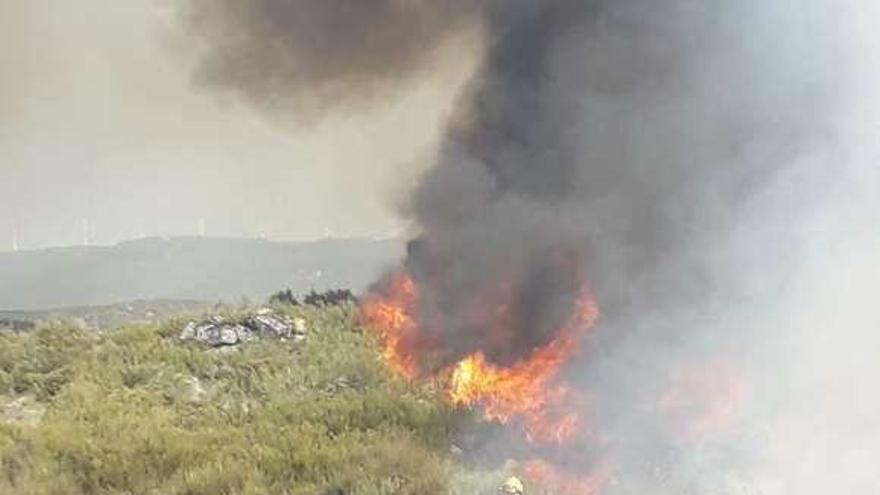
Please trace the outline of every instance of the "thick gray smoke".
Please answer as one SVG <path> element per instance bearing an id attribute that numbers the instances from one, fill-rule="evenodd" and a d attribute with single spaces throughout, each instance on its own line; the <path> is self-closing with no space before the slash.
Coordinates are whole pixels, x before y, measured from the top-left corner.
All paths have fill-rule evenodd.
<path id="1" fill-rule="evenodd" d="M 652 400 L 663 396 L 677 372 L 694 375 L 740 374 L 751 338 L 749 309 L 753 300 L 778 300 L 792 274 L 785 255 L 793 246 L 795 220 L 810 206 L 811 196 L 786 204 L 760 235 L 739 230 L 741 217 L 761 195 L 830 132 L 829 68 L 834 56 L 832 16 L 814 4 L 794 11 L 779 2 L 606 1 L 508 1 L 495 2 L 486 13 L 490 43 L 488 59 L 473 83 L 467 117 L 452 129 L 439 159 L 414 196 L 412 210 L 423 233 L 409 264 L 426 298 L 422 312 L 430 343 L 440 341 L 452 360 L 479 350 L 500 362 L 513 359 L 550 340 L 571 308 L 572 266 L 554 260 L 556 252 L 576 249 L 603 314 L 585 363 L 572 372 L 595 396 L 595 415 L 602 435 L 611 442 L 615 465 L 629 473 L 616 489 L 621 492 L 646 488 L 637 474 L 689 464 L 691 448 L 679 453 L 679 434 L 668 422 L 702 422 L 699 401 L 740 400 L 707 396 L 732 394 L 726 378 L 679 393 L 701 394 L 681 417 L 664 418 Z M 515 285 L 514 334 L 499 341 L 471 309 L 506 284 Z M 753 460 L 737 450 L 752 439 L 697 454 L 729 470 Z M 702 466 L 666 482 L 670 489 L 708 491 L 718 488 Z M 770 50 L 766 44 L 780 28 L 786 32 Z M 736 317 L 739 324 L 716 321 Z"/>
<path id="2" fill-rule="evenodd" d="M 435 50 L 452 34 L 474 19 L 472 14 L 479 9 L 480 2 L 457 0 L 440 2 L 429 0 L 297 0 L 293 1 L 259 0 L 243 2 L 235 0 L 190 0 L 186 5 L 186 18 L 192 33 L 205 42 L 204 57 L 197 76 L 202 83 L 239 92 L 249 101 L 275 115 L 283 113 L 292 114 L 298 122 L 310 122 L 332 108 L 359 107 L 376 101 L 377 97 L 391 95 L 410 78 L 427 69 Z"/>
<path id="3" fill-rule="evenodd" d="M 433 49 L 463 24 L 480 22 L 486 34 L 486 58 L 463 95 L 435 163 L 415 190 L 406 211 L 421 232 L 405 265 L 419 287 L 426 346 L 440 351 L 441 364 L 481 350 L 496 362 L 506 363 L 549 341 L 571 311 L 582 276 L 588 280 L 603 314 L 583 362 L 570 371 L 594 395 L 596 421 L 619 466 L 645 464 L 647 474 L 665 461 L 694 468 L 694 479 L 685 475 L 669 493 L 721 491 L 704 477 L 706 465 L 758 462 L 749 454 L 760 441 L 741 433 L 732 447 L 690 457 L 667 441 L 650 398 L 662 395 L 677 372 L 711 376 L 721 367 L 749 385 L 753 403 L 740 411 L 762 425 L 769 424 L 790 370 L 775 361 L 797 337 L 781 325 L 777 304 L 791 306 L 791 284 L 800 280 L 804 219 L 827 200 L 829 154 L 837 143 L 838 69 L 844 22 L 832 1 L 499 0 L 478 2 L 394 1 L 286 1 L 224 2 L 193 1 L 196 30 L 210 41 L 203 73 L 213 82 L 234 88 L 262 105 L 291 104 L 308 113 L 328 107 L 339 94 L 372 97 L 426 68 Z M 500 337 L 479 308 L 515 301 Z M 622 483 L 617 492 L 643 488 Z"/>
<path id="4" fill-rule="evenodd" d="M 789 12 L 741 3 L 671 1 L 659 6 L 651 1 L 504 1 L 495 2 L 485 12 L 491 38 L 487 62 L 472 85 L 467 117 L 452 129 L 436 167 L 429 172 L 414 197 L 412 211 L 424 234 L 416 251 L 423 257 L 421 279 L 429 296 L 428 321 L 443 314 L 452 347 L 462 342 L 481 344 L 467 323 L 448 325 L 449 314 L 468 316 L 472 298 L 504 283 L 522 284 L 521 293 L 539 297 L 534 305 L 526 298 L 515 321 L 524 321 L 521 352 L 552 337 L 541 333 L 559 326 L 552 313 L 543 325 L 533 313 L 537 308 L 554 313 L 546 300 L 572 271 L 567 263 L 557 264 L 558 276 L 534 276 L 554 270 L 548 258 L 559 249 L 577 249 L 585 255 L 585 268 L 608 324 L 668 305 L 697 304 L 706 293 L 711 246 L 730 230 L 738 208 L 824 131 L 824 66 L 829 63 L 831 46 L 810 46 L 809 57 L 797 59 L 804 47 L 790 46 L 809 37 L 816 12 L 799 12 L 806 22 L 794 22 Z M 770 54 L 759 41 L 784 24 L 788 34 Z"/>

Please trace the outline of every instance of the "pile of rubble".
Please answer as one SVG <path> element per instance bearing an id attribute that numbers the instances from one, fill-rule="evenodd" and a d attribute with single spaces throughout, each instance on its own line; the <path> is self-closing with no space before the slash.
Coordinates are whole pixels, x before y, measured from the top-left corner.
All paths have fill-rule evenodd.
<path id="1" fill-rule="evenodd" d="M 220 315 L 200 322 L 191 321 L 183 330 L 178 338 L 182 341 L 194 341 L 213 347 L 235 346 L 247 342 L 264 339 L 289 340 L 299 342 L 305 339 L 306 327 L 306 322 L 301 318 L 290 319 L 276 314 L 270 309 L 262 309 L 257 314 L 239 322 L 229 321 Z"/>

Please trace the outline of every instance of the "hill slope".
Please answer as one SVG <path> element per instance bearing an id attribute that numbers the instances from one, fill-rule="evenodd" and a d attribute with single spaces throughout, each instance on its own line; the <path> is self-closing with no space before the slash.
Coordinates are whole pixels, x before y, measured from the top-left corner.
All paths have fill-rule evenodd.
<path id="1" fill-rule="evenodd" d="M 288 286 L 295 292 L 343 287 L 361 291 L 383 270 L 400 258 L 404 243 L 397 240 L 337 239 L 305 243 L 286 243 L 244 239 L 200 238 L 173 238 L 130 241 L 107 247 L 75 247 L 0 254 L 0 309 L 38 309 L 60 307 L 102 305 L 135 300 L 166 299 L 228 301 L 246 298 L 262 300 L 275 291 Z"/>
<path id="2" fill-rule="evenodd" d="M 308 322 L 305 342 L 264 340 L 218 351 L 177 341 L 183 322 L 132 326 L 101 334 L 62 327 L 48 327 L 24 334 L 0 334 L 0 494 L 118 495 L 122 493 L 212 495 L 444 494 L 469 495 L 492 492 L 504 474 L 467 471 L 450 449 L 462 426 L 474 424 L 470 412 L 449 408 L 436 387 L 412 385 L 392 375 L 379 359 L 373 340 L 358 327 L 352 307 L 321 308 L 289 307 L 281 310 Z"/>

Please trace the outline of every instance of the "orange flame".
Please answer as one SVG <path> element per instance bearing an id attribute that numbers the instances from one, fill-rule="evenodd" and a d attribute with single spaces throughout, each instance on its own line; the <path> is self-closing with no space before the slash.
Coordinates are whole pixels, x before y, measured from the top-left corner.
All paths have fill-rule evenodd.
<path id="1" fill-rule="evenodd" d="M 568 387 L 560 375 L 565 364 L 578 353 L 583 336 L 597 320 L 599 311 L 589 291 L 584 285 L 569 319 L 557 331 L 552 341 L 532 349 L 518 360 L 508 364 L 500 364 L 490 360 L 491 352 L 475 352 L 440 370 L 430 364 L 434 351 L 442 351 L 431 338 L 433 334 L 418 322 L 419 296 L 415 282 L 402 272 L 392 276 L 362 300 L 360 314 L 361 322 L 375 334 L 382 348 L 381 357 L 395 373 L 410 380 L 430 378 L 443 392 L 448 401 L 455 406 L 480 408 L 486 420 L 523 428 L 527 441 L 544 446 L 563 445 L 574 439 L 583 440 L 591 433 L 581 413 L 584 409 L 582 392 Z M 725 431 L 736 418 L 736 412 L 743 395 L 743 387 L 735 367 L 724 359 L 673 369 L 666 391 L 653 398 L 653 406 L 689 441 L 698 441 Z M 611 480 L 611 469 L 604 462 L 584 475 L 580 467 L 571 472 L 541 460 L 534 460 L 521 465 L 518 470 L 524 479 L 562 495 L 597 495 Z M 482 335 L 490 342 L 504 342 L 514 311 L 510 304 L 514 288 L 503 285 L 475 302 L 474 313 L 488 335 Z"/>
<path id="2" fill-rule="evenodd" d="M 569 319 L 557 333 L 555 339 L 532 350 L 518 361 L 508 365 L 501 365 L 491 362 L 484 353 L 478 352 L 467 356 L 430 376 L 443 388 L 445 395 L 451 404 L 463 407 L 480 407 L 486 420 L 522 427 L 529 443 L 560 445 L 584 433 L 584 423 L 579 414 L 582 409 L 580 397 L 560 379 L 559 374 L 566 362 L 578 352 L 581 339 L 598 317 L 598 309 L 588 290 L 584 287 Z M 432 346 L 426 341 L 426 332 L 416 323 L 418 296 L 416 284 L 402 272 L 388 279 L 362 301 L 360 317 L 362 322 L 377 336 L 382 348 L 382 357 L 394 372 L 411 380 L 422 377 L 430 367 L 419 361 L 427 358 Z M 554 489 L 562 495 L 596 495 L 607 478 L 603 470 L 587 476 L 568 474 L 542 461 L 533 461 L 523 466 L 522 474 L 525 479 Z M 510 313 L 510 306 L 489 304 L 493 309 L 487 332 L 503 332 Z"/>
<path id="3" fill-rule="evenodd" d="M 536 443 L 563 443 L 579 432 L 581 423 L 574 394 L 566 385 L 557 383 L 558 374 L 568 359 L 577 352 L 580 338 L 585 330 L 592 326 L 598 316 L 598 310 L 588 291 L 584 290 L 577 303 L 574 313 L 552 342 L 535 349 L 527 356 L 515 364 L 504 367 L 491 363 L 483 353 L 473 353 L 435 375 L 445 383 L 447 397 L 453 405 L 481 407 L 486 419 L 504 424 L 515 422 L 522 424 L 529 440 Z M 405 274 L 400 273 L 391 277 L 384 286 L 367 297 L 361 307 L 361 319 L 378 337 L 383 348 L 382 357 L 395 372 L 410 379 L 418 378 L 423 371 L 419 365 L 420 331 L 413 317 L 418 301 L 416 286 Z M 507 311 L 502 307 L 497 311 L 501 316 Z"/>
<path id="4" fill-rule="evenodd" d="M 391 278 L 383 288 L 385 292 L 372 294 L 360 305 L 360 320 L 376 333 L 383 346 L 382 356 L 386 363 L 398 374 L 412 379 L 419 375 L 419 368 L 415 354 L 410 351 L 410 345 L 417 336 L 417 329 L 411 316 L 417 303 L 415 283 L 409 278 L 401 273 Z"/>
<path id="5" fill-rule="evenodd" d="M 467 357 L 453 368 L 448 394 L 453 404 L 467 406 L 480 405 L 483 409 L 486 419 L 506 424 L 517 418 L 522 419 L 529 440 L 538 443 L 563 443 L 576 435 L 581 420 L 576 412 L 572 392 L 566 385 L 554 384 L 554 380 L 563 365 L 577 350 L 579 332 L 588 327 L 595 321 L 598 311 L 587 293 L 580 300 L 578 310 L 557 338 L 545 346 L 537 348 L 525 359 L 509 367 L 499 367 L 488 362 L 484 354 L 478 353 Z"/>

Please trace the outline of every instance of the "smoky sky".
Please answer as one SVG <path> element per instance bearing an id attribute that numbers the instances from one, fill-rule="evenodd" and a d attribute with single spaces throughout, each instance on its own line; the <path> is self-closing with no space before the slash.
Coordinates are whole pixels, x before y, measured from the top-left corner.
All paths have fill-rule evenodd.
<path id="1" fill-rule="evenodd" d="M 420 0 L 403 2 L 394 0 L 342 1 L 303 0 L 288 2 L 269 0 L 241 2 L 231 0 L 211 1 L 195 0 L 187 4 L 186 18 L 195 40 L 202 40 L 207 44 L 196 77 L 202 83 L 239 92 L 249 101 L 276 115 L 290 112 L 297 123 L 301 125 L 323 115 L 328 108 L 362 107 L 382 96 L 397 95 L 410 79 L 426 72 L 439 46 L 468 22 L 472 22 L 481 2 L 458 0 L 438 2 Z"/>
<path id="2" fill-rule="evenodd" d="M 202 83 L 193 81 L 193 57 L 198 48 L 184 29 L 187 24 L 178 2 L 143 0 L 110 4 L 94 0 L 72 3 L 49 0 L 5 0 L 0 3 L 0 56 L 4 73 L 0 85 L 0 250 L 10 250 L 16 230 L 23 249 L 91 242 L 105 244 L 143 236 L 195 235 L 203 218 L 207 235 L 300 240 L 325 236 L 397 236 L 402 224 L 393 213 L 394 204 L 435 144 L 451 98 L 475 58 L 466 42 L 455 55 L 436 62 L 444 70 L 430 70 L 378 108 L 341 112 L 299 130 L 281 129 L 272 119 L 224 93 L 204 91 Z"/>

